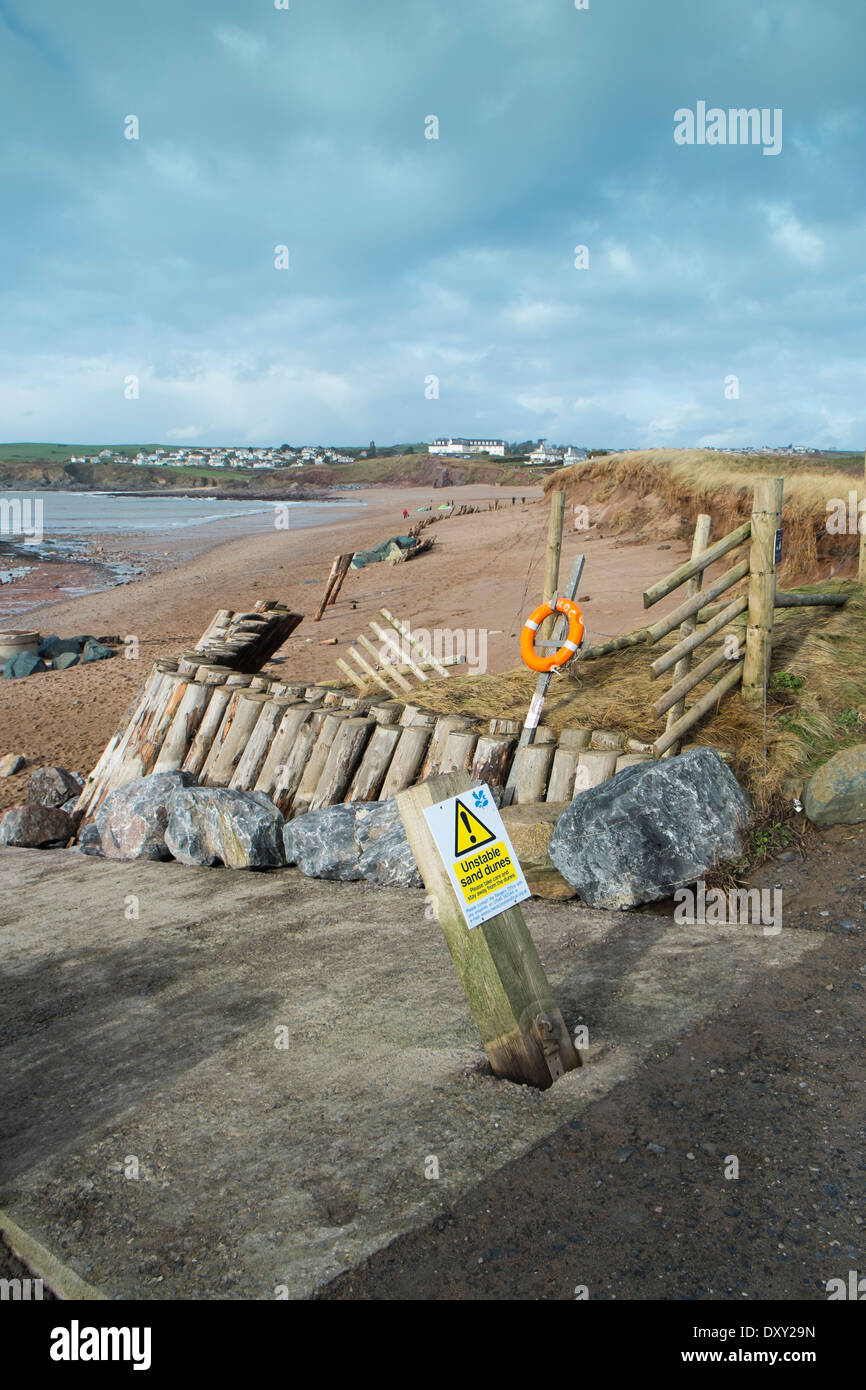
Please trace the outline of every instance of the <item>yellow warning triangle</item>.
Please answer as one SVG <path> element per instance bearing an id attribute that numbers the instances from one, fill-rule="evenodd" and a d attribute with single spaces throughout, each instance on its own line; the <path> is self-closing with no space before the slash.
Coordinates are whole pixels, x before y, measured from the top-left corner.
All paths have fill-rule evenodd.
<path id="1" fill-rule="evenodd" d="M 458 799 L 455 805 L 455 857 L 461 857 L 498 838 L 483 823 L 472 810 L 468 808 Z"/>

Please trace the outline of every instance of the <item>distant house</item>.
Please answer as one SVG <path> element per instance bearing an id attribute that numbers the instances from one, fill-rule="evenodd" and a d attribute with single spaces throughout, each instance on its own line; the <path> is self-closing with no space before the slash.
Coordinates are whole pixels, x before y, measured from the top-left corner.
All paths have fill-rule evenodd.
<path id="1" fill-rule="evenodd" d="M 428 445 L 428 453 L 432 455 L 449 455 L 456 456 L 486 453 L 492 456 L 504 456 L 506 447 L 504 440 L 494 439 L 469 439 L 448 437 L 436 439 Z"/>

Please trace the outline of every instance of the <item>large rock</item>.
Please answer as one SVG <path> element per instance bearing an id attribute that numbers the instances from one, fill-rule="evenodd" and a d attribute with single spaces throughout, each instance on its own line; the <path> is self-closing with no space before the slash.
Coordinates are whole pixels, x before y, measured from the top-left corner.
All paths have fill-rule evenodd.
<path id="1" fill-rule="evenodd" d="M 744 831 L 752 815 L 749 797 L 714 750 L 702 748 L 670 759 L 629 766 L 599 786 L 579 793 L 558 819 L 549 847 L 550 860 L 590 907 L 624 908 L 668 897 L 676 888 L 700 879 L 718 862 L 742 853 Z"/>
<path id="2" fill-rule="evenodd" d="M 422 881 L 409 846 L 394 797 L 382 802 L 343 804 L 308 813 L 286 824 L 284 835 L 287 862 L 298 866 L 306 876 L 346 881 L 366 881 L 379 886 L 422 886 Z"/>
<path id="3" fill-rule="evenodd" d="M 69 803 L 72 798 L 77 798 L 83 787 L 82 779 L 61 767 L 47 765 L 35 769 L 30 776 L 27 793 L 28 802 L 67 809 L 65 803 Z"/>
<path id="4" fill-rule="evenodd" d="M 53 669 L 58 670 L 63 670 L 79 663 L 80 658 L 75 652 L 63 652 L 54 658 L 52 662 Z"/>
<path id="5" fill-rule="evenodd" d="M 21 678 L 46 671 L 47 667 L 44 661 L 32 651 L 25 651 L 7 661 L 3 668 L 3 678 Z"/>
<path id="6" fill-rule="evenodd" d="M 58 808 L 32 804 L 26 804 L 11 808 L 4 814 L 0 823 L 0 844 L 12 846 L 44 848 L 55 845 L 64 845 L 75 833 L 74 819 Z"/>
<path id="7" fill-rule="evenodd" d="M 552 900 L 567 900 L 576 896 L 576 891 L 553 865 L 549 858 L 548 847 L 557 821 L 568 803 L 545 803 L 541 802 L 507 806 L 501 809 L 502 819 L 531 892 L 535 896 Z"/>
<path id="8" fill-rule="evenodd" d="M 98 642 L 94 639 L 88 638 L 85 643 L 80 656 L 80 662 L 83 664 L 116 656 L 116 651 L 112 648 Z"/>
<path id="9" fill-rule="evenodd" d="M 0 757 L 0 777 L 5 778 L 13 775 L 24 768 L 26 765 L 26 760 L 21 754 L 8 754 Z"/>
<path id="10" fill-rule="evenodd" d="M 61 655 L 73 655 L 78 656 L 82 649 L 84 644 L 81 638 L 73 637 L 67 639 L 54 635 L 44 637 L 40 642 L 38 649 L 38 655 L 44 659 L 54 661 Z"/>
<path id="11" fill-rule="evenodd" d="M 837 824 L 855 824 L 866 820 L 866 744 L 860 744 L 841 750 L 813 774 L 806 786 L 803 798 L 803 805 L 807 818 L 819 827 Z"/>
<path id="12" fill-rule="evenodd" d="M 175 790 L 169 800 L 165 842 L 167 850 L 177 859 L 186 864 L 211 866 L 220 863 L 235 869 L 272 868 L 285 865 L 283 837 L 284 820 L 282 814 L 264 794 L 217 787 L 188 787 Z"/>
<path id="13" fill-rule="evenodd" d="M 165 842 L 165 832 L 168 820 L 168 800 L 179 787 L 188 787 L 195 781 L 191 774 L 180 770 L 148 776 L 126 784 L 110 793 L 97 809 L 94 819 L 99 833 L 101 852 L 108 858 L 128 860 L 137 859 L 163 860 L 171 857 Z"/>
<path id="14" fill-rule="evenodd" d="M 356 834 L 361 853 L 358 863 L 363 879 L 377 886 L 404 886 L 421 887 L 423 882 L 410 847 L 394 797 L 383 802 L 363 803 L 356 819 Z"/>

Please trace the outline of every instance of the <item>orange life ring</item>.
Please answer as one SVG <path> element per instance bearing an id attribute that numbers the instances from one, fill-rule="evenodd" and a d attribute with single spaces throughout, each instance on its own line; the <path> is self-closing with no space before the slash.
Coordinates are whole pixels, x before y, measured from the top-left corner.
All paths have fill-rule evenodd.
<path id="1" fill-rule="evenodd" d="M 540 672 L 547 672 L 558 669 L 570 661 L 582 643 L 584 635 L 584 623 L 582 613 L 577 604 L 569 599 L 562 597 L 556 599 L 555 604 L 545 602 L 535 609 L 523 625 L 520 646 L 522 660 L 530 669 Z M 534 648 L 535 633 L 542 622 L 555 612 L 567 615 L 569 623 L 568 637 L 561 648 L 547 658 L 537 655 Z"/>

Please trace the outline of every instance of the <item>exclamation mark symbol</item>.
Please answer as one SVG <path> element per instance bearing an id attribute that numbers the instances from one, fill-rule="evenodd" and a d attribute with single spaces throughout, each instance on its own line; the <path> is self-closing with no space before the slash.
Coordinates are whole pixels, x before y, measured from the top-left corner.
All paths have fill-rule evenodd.
<path id="1" fill-rule="evenodd" d="M 465 810 L 461 806 L 460 814 L 471 843 L 476 843 L 476 836 L 472 834 L 469 820 Z"/>

